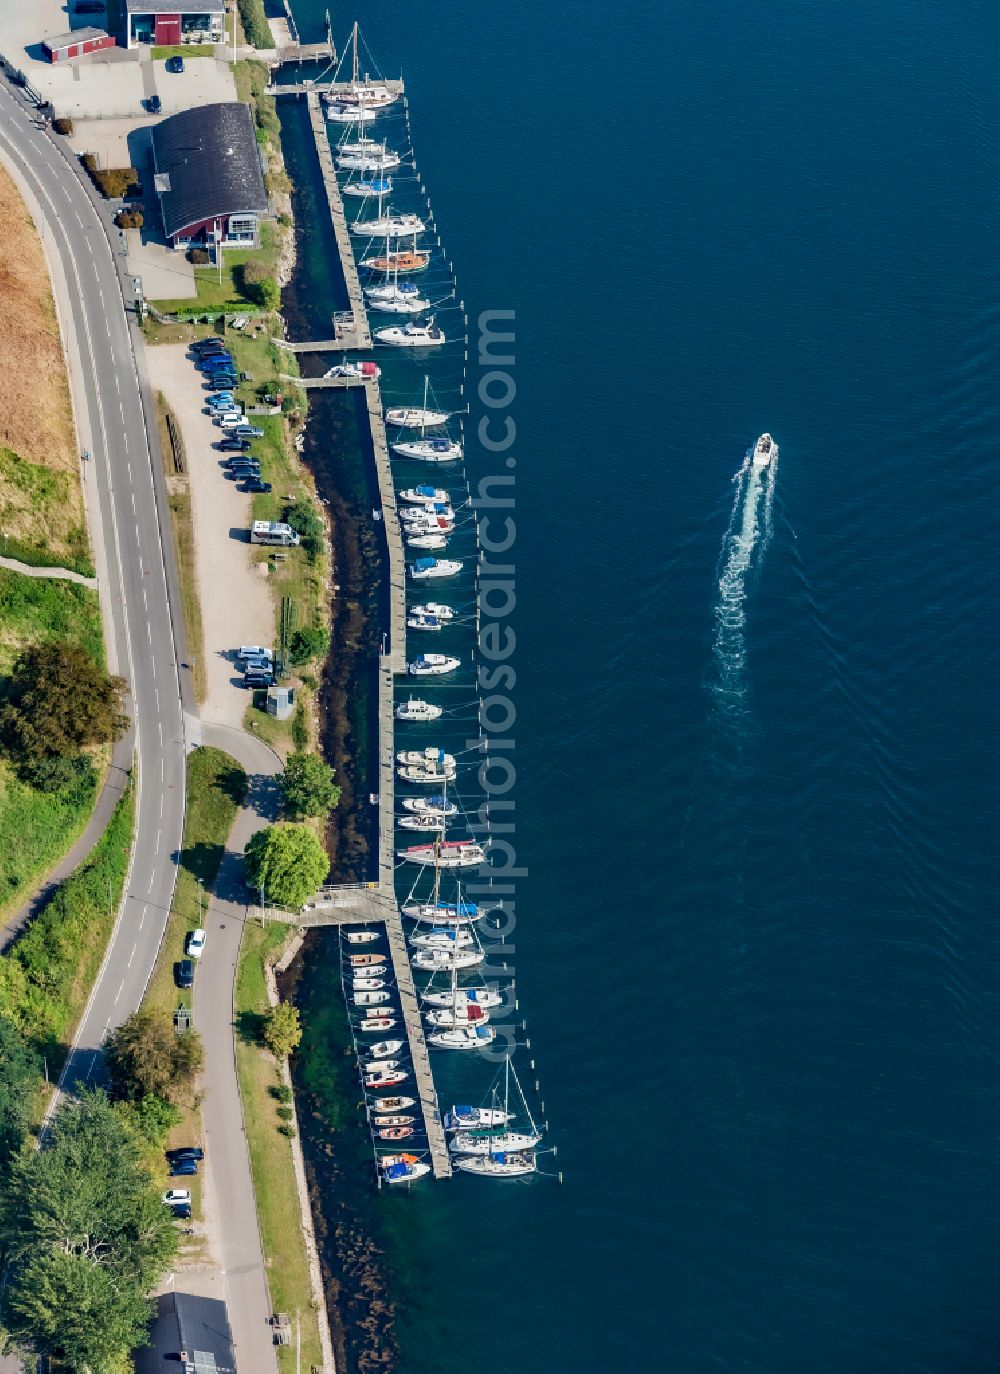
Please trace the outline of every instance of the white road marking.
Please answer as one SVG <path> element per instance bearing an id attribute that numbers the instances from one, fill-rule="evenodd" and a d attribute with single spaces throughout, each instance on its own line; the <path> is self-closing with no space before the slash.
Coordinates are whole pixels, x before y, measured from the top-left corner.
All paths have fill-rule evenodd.
<path id="1" fill-rule="evenodd" d="M 131 967 L 137 948 L 137 943 L 133 948 L 129 957 L 127 967 Z"/>
<path id="2" fill-rule="evenodd" d="M 120 984 L 114 1000 L 116 1005 L 120 997 L 125 985 L 125 981 L 124 976 Z"/>

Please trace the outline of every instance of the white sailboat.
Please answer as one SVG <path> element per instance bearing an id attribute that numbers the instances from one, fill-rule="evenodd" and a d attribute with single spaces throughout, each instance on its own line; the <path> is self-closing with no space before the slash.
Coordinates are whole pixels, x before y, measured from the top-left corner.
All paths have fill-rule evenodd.
<path id="1" fill-rule="evenodd" d="M 409 609 L 411 614 L 432 616 L 442 622 L 451 622 L 455 617 L 455 611 L 449 604 L 429 602 L 413 606 Z"/>
<path id="2" fill-rule="evenodd" d="M 484 1138 L 477 1128 L 472 1131 L 460 1130 L 451 1141 L 450 1148 L 457 1156 L 453 1162 L 455 1167 L 480 1176 L 503 1177 L 518 1177 L 536 1172 L 536 1158 L 534 1148 L 542 1137 L 532 1118 L 523 1092 L 508 1055 L 505 1064 L 503 1112 L 504 1124 L 495 1136 L 493 1122 L 486 1127 L 487 1134 Z M 510 1119 L 510 1081 L 512 1074 L 530 1129 L 520 1132 L 512 1132 L 505 1128 Z"/>
<path id="3" fill-rule="evenodd" d="M 483 1049 L 496 1039 L 496 1029 L 491 1025 L 479 1025 L 470 1026 L 457 1026 L 432 1032 L 427 1037 L 428 1043 L 438 1048 L 466 1051 Z"/>
<path id="4" fill-rule="evenodd" d="M 439 462 L 449 462 L 461 459 L 463 452 L 462 446 L 458 441 L 445 437 L 434 437 L 395 442 L 390 444 L 391 451 L 400 456 L 422 461 Z"/>
<path id="5" fill-rule="evenodd" d="M 419 428 L 422 434 L 428 428 L 441 427 L 450 417 L 449 413 L 428 405 L 429 397 L 429 376 L 425 373 L 422 405 L 416 406 L 400 407 L 387 409 L 385 416 L 387 423 L 408 428 Z M 432 499 L 422 497 L 418 500 Z M 447 500 L 446 492 L 443 499 Z"/>
<path id="6" fill-rule="evenodd" d="M 404 542 L 410 548 L 440 551 L 446 548 L 448 542 L 447 535 L 440 531 L 418 530 L 414 531 L 408 530 L 404 532 Z"/>
<path id="7" fill-rule="evenodd" d="M 358 197 L 367 197 L 383 195 L 391 192 L 393 188 L 393 182 L 391 177 L 369 176 L 346 182 L 341 189 L 343 195 Z"/>
<path id="8" fill-rule="evenodd" d="M 371 149 L 363 148 L 357 151 L 348 150 L 337 155 L 335 159 L 338 169 L 345 171 L 357 171 L 365 173 L 380 173 L 393 170 L 400 165 L 401 157 L 382 143 Z"/>
<path id="9" fill-rule="evenodd" d="M 431 813 L 449 816 L 457 814 L 458 808 L 455 803 L 449 801 L 446 794 L 440 796 L 411 798 L 403 799 L 402 806 L 408 811 L 418 813 Z"/>
<path id="10" fill-rule="evenodd" d="M 411 609 L 407 617 L 407 628 L 418 631 L 439 632 L 445 627 L 446 622 L 440 618 L 423 611 Z"/>
<path id="11" fill-rule="evenodd" d="M 459 996 L 467 1004 L 474 1005 L 487 1009 L 497 1008 L 503 1005 L 503 998 L 499 991 L 485 985 L 478 987 L 459 987 Z M 440 1008 L 446 1008 L 452 1006 L 452 993 L 448 990 L 427 988 L 422 995 L 422 1001 L 428 1005 Z"/>
<path id="12" fill-rule="evenodd" d="M 351 234 L 372 238 L 381 237 L 392 239 L 407 237 L 426 231 L 426 224 L 415 214 L 410 213 L 404 214 L 380 213 L 375 219 L 355 221 L 351 226 Z"/>
<path id="13" fill-rule="evenodd" d="M 458 969 L 474 968 L 485 961 L 485 953 L 478 949 L 463 949 L 450 954 L 447 950 L 435 949 L 421 949 L 411 957 L 414 968 L 424 971 L 436 972 L 450 969 L 453 961 Z"/>
<path id="14" fill-rule="evenodd" d="M 418 931 L 411 934 L 409 938 L 410 945 L 416 948 L 440 949 L 448 953 L 466 948 L 472 947 L 477 943 L 470 931 L 464 930 L 443 930 L 439 931 L 422 932 Z"/>
<path id="15" fill-rule="evenodd" d="M 450 499 L 449 494 L 446 490 L 425 484 L 419 484 L 415 487 L 401 490 L 399 496 L 403 501 L 420 506 L 442 504 L 448 504 Z M 420 424 L 420 418 L 413 423 Z M 387 416 L 393 412 L 387 412 Z M 428 426 L 431 421 L 427 421 Z"/>
<path id="16" fill-rule="evenodd" d="M 397 272 L 389 282 L 364 288 L 364 293 L 371 308 L 390 314 L 415 315 L 430 309 L 431 301 L 420 294 L 419 288 L 414 282 L 399 281 Z"/>
<path id="17" fill-rule="evenodd" d="M 413 505 L 402 508 L 398 513 L 401 521 L 405 526 L 416 527 L 422 525 L 431 525 L 442 519 L 453 524 L 455 519 L 455 510 L 449 503 L 427 503 L 419 505 Z"/>
<path id="18" fill-rule="evenodd" d="M 396 823 L 399 829 L 421 832 L 443 833 L 445 828 L 445 818 L 439 813 L 427 813 L 422 815 L 412 815 L 400 817 Z"/>
<path id="19" fill-rule="evenodd" d="M 404 861 L 427 866 L 433 863 L 440 868 L 455 868 L 476 867 L 487 862 L 486 853 L 482 846 L 469 840 L 436 841 L 432 844 L 411 846 L 397 851 L 397 857 Z"/>

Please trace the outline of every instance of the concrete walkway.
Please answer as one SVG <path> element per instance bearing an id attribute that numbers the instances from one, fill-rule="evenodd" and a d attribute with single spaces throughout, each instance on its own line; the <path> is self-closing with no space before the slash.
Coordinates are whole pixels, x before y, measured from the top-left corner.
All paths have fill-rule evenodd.
<path id="1" fill-rule="evenodd" d="M 66 580 L 96 591 L 98 587 L 97 577 L 87 577 L 73 570 L 57 567 L 40 567 L 22 563 L 18 560 L 6 557 L 0 557 L 0 567 L 32 578 Z"/>
<path id="2" fill-rule="evenodd" d="M 238 731 L 205 723 L 203 743 L 226 751 L 248 770 L 250 788 L 246 806 L 236 815 L 205 920 L 207 939 L 194 987 L 193 1014 L 204 1044 L 205 1061 L 200 1084 L 203 1093 L 202 1118 L 206 1145 L 205 1184 L 210 1241 L 223 1271 L 238 1374 L 278 1374 L 277 1358 L 265 1317 L 273 1310 L 266 1277 L 235 1060 L 234 985 L 244 925 L 253 913 L 243 881 L 243 851 L 252 834 L 277 818 L 280 798 L 276 777 L 281 767 L 279 757 L 265 744 Z"/>

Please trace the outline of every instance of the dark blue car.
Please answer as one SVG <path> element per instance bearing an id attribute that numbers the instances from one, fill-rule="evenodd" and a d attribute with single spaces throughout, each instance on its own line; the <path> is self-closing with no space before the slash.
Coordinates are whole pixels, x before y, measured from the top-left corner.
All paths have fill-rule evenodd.
<path id="1" fill-rule="evenodd" d="M 169 1171 L 169 1177 L 196 1176 L 198 1172 L 198 1163 L 193 1159 L 180 1159 L 172 1162 Z"/>

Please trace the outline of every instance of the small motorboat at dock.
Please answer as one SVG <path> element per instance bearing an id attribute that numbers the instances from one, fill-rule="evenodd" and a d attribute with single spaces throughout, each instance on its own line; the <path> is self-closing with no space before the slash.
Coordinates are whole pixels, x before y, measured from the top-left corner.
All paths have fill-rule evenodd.
<path id="1" fill-rule="evenodd" d="M 443 712 L 443 707 L 415 698 L 410 698 L 405 702 L 400 703 L 395 709 L 395 717 L 400 720 L 416 723 L 428 723 L 438 720 Z"/>
<path id="2" fill-rule="evenodd" d="M 451 559 L 436 559 L 427 557 L 415 560 L 409 567 L 410 576 L 414 579 L 419 580 L 443 579 L 456 575 L 462 571 L 463 565 L 462 561 Z"/>
<path id="3" fill-rule="evenodd" d="M 420 655 L 408 664 L 407 669 L 408 673 L 413 676 L 442 675 L 448 674 L 461 667 L 461 660 L 456 657 L 434 653 Z"/>

